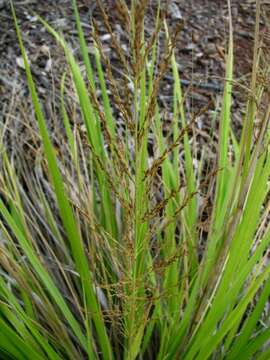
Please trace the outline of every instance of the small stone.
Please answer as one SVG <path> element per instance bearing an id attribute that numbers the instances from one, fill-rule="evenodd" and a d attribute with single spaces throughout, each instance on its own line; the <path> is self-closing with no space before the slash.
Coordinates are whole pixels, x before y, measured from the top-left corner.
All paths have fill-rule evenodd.
<path id="1" fill-rule="evenodd" d="M 169 4 L 169 12 L 171 16 L 172 19 L 177 20 L 181 20 L 183 18 L 182 15 L 182 14 L 179 8 L 176 3 L 173 2 Z"/>
<path id="2" fill-rule="evenodd" d="M 0 0 L 0 9 L 4 8 L 7 3 L 6 0 Z"/>
<path id="3" fill-rule="evenodd" d="M 185 49 L 183 50 L 190 51 L 197 49 L 197 48 L 196 44 L 192 43 L 190 43 L 184 48 Z"/>
<path id="4" fill-rule="evenodd" d="M 207 43 L 205 50 L 206 54 L 211 55 L 215 54 L 217 50 L 216 49 L 216 45 L 213 43 L 209 43 L 208 45 Z"/>
<path id="5" fill-rule="evenodd" d="M 107 33 L 108 34 L 103 34 L 105 35 L 100 36 L 100 40 L 103 41 L 107 41 L 111 39 L 111 34 Z"/>
<path id="6" fill-rule="evenodd" d="M 52 62 L 51 58 L 49 58 L 46 63 L 45 70 L 45 72 L 50 72 L 52 68 Z"/>
<path id="7" fill-rule="evenodd" d="M 22 57 L 17 57 L 16 59 L 16 63 L 18 67 L 25 70 L 25 68 L 24 61 Z"/>

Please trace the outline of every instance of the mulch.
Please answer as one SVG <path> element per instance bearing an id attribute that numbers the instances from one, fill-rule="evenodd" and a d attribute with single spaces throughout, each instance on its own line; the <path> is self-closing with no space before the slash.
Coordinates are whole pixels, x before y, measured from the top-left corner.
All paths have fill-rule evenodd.
<path id="1" fill-rule="evenodd" d="M 222 0 L 184 0 L 166 1 L 162 0 L 162 7 L 166 14 L 168 26 L 172 28 L 181 23 L 181 31 L 176 44 L 176 56 L 181 76 L 181 80 L 184 90 L 189 88 L 186 107 L 189 118 L 207 104 L 208 110 L 197 119 L 195 129 L 196 139 L 209 148 L 209 159 L 215 152 L 215 145 L 209 144 L 209 133 L 217 139 L 218 120 L 213 127 L 213 120 L 215 112 L 219 113 L 224 79 L 224 67 L 228 35 L 228 11 L 227 2 Z M 79 50 L 74 17 L 70 0 L 47 0 L 46 2 L 34 0 L 14 0 L 14 4 L 34 78 L 42 101 L 48 125 L 57 140 L 53 130 L 57 121 L 57 90 L 61 76 L 66 66 L 62 51 L 40 23 L 35 14 L 44 18 L 54 27 L 63 34 L 74 50 L 74 54 L 79 54 Z M 14 151 L 14 147 L 24 148 L 25 144 L 30 141 L 32 136 L 29 127 L 35 128 L 33 111 L 30 105 L 29 95 L 22 62 L 8 1 L 0 0 L 0 125 L 8 128 L 9 139 L 8 144 Z M 255 19 L 255 1 L 247 0 L 243 1 L 232 0 L 232 10 L 234 31 L 235 81 L 248 86 L 251 67 Z M 96 1 L 88 0 L 78 0 L 78 6 L 86 36 L 91 30 L 91 17 L 96 21 L 105 51 L 116 70 L 120 67 L 110 45 L 110 37 L 104 26 Z M 102 1 L 113 24 L 114 32 L 121 41 L 123 49 L 128 49 L 128 37 L 120 22 L 114 0 Z M 242 127 L 245 97 L 236 86 L 233 101 L 233 123 L 237 135 Z M 160 92 L 160 101 L 170 119 L 172 86 L 172 79 L 169 73 L 162 84 Z M 269 13 L 270 1 L 262 0 L 262 9 L 261 34 L 268 42 L 268 28 L 267 17 Z M 154 24 L 154 11 L 156 7 L 156 0 L 151 0 L 146 23 L 146 31 L 150 34 Z M 89 51 L 91 55 L 91 40 L 89 35 Z M 26 121 L 30 121 L 29 126 L 24 125 Z"/>

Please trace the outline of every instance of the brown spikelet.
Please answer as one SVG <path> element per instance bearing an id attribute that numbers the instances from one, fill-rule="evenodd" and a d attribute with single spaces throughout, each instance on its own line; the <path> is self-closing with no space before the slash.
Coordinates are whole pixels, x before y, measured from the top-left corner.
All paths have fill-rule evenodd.
<path id="1" fill-rule="evenodd" d="M 100 0 L 97 0 L 98 5 L 103 19 L 104 24 L 107 30 L 111 37 L 112 42 L 112 46 L 116 52 L 120 61 L 121 61 L 122 65 L 127 73 L 129 73 L 129 66 L 122 49 L 121 50 L 121 46 L 118 41 L 113 31 L 106 11 L 105 10 L 103 5 Z M 96 26 L 96 30 L 97 32 L 97 28 Z"/>
<path id="2" fill-rule="evenodd" d="M 121 96 L 119 89 L 119 83 L 115 79 L 113 75 L 113 71 L 111 63 L 108 57 L 104 54 L 103 47 L 100 41 L 100 37 L 98 35 L 98 27 L 94 19 L 93 24 L 94 29 L 93 36 L 106 72 L 108 82 L 110 86 L 113 99 L 116 107 L 119 111 L 123 118 L 128 128 L 132 131 L 134 130 L 134 126 L 131 119 L 132 117 L 132 112 L 130 108 L 129 99 L 132 95 L 129 85 L 128 77 L 126 76 L 124 70 L 121 79 L 123 82 L 123 86 L 124 90 L 123 93 L 125 93 L 125 97 Z"/>

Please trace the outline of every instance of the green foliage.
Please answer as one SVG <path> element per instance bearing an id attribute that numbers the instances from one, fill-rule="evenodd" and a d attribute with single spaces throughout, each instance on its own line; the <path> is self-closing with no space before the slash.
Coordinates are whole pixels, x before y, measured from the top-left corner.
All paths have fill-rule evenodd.
<path id="1" fill-rule="evenodd" d="M 0 319 L 0 351 L 3 358 L 22 359 L 183 359 L 188 360 L 269 358 L 269 325 L 263 321 L 263 313 L 270 294 L 269 278 L 270 268 L 267 255 L 270 239 L 268 178 L 270 174 L 269 137 L 268 125 L 270 107 L 264 108 L 262 100 L 268 90 L 259 81 L 259 73 L 267 76 L 269 68 L 262 69 L 258 27 L 260 2 L 257 0 L 257 16 L 253 65 L 249 100 L 240 142 L 232 132 L 231 113 L 233 82 L 233 31 L 230 12 L 229 36 L 221 114 L 219 118 L 219 140 L 216 171 L 207 174 L 207 153 L 194 166 L 196 140 L 191 136 L 196 117 L 190 119 L 185 111 L 186 95 L 182 91 L 175 51 L 176 36 L 162 19 L 158 6 L 154 32 L 149 40 L 145 39 L 144 23 L 147 6 L 146 2 L 133 1 L 129 10 L 125 2 L 118 0 L 122 10 L 123 25 L 130 37 L 130 57 L 126 56 L 114 34 L 102 4 L 98 1 L 105 25 L 111 36 L 113 48 L 121 64 L 122 78 L 116 79 L 110 63 L 103 52 L 95 22 L 93 28 L 94 58 L 90 58 L 86 41 L 75 0 L 72 0 L 79 40 L 83 69 L 62 36 L 41 18 L 40 21 L 63 49 L 68 67 L 60 83 L 59 114 L 62 118 L 66 142 L 65 152 L 56 149 L 50 135 L 27 58 L 15 12 L 12 6 L 14 20 L 42 146 L 42 153 L 35 161 L 43 176 L 41 180 L 32 172 L 20 174 L 15 168 L 7 149 L 1 142 L 0 211 L 1 216 Z M 164 131 L 165 118 L 159 102 L 160 87 L 164 76 L 169 71 L 173 77 L 170 134 Z M 210 183 L 216 183 L 212 209 L 208 216 L 209 228 L 205 240 L 200 236 L 200 195 Z M 87 133 L 79 132 L 76 124 L 78 113 L 69 111 L 66 96 L 67 81 L 75 94 L 74 105 L 79 112 Z M 124 135 L 119 133 L 117 115 L 124 121 Z M 154 158 L 150 156 L 148 147 L 150 136 L 153 140 Z M 254 137 L 254 121 L 260 118 L 259 133 Z M 203 240 L 205 249 L 202 255 L 198 250 Z M 159 40 L 162 35 L 164 44 L 162 49 Z M 122 94 L 119 87 L 125 90 L 126 99 Z"/>

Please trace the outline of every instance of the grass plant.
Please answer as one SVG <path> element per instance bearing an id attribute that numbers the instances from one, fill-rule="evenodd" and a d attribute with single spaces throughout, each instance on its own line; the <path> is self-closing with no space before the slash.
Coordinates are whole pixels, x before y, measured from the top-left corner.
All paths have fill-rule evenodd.
<path id="1" fill-rule="evenodd" d="M 38 128 L 35 169 L 30 171 L 26 162 L 21 173 L 17 170 L 1 135 L 0 216 L 1 225 L 0 258 L 0 350 L 2 359 L 126 359 L 175 359 L 192 360 L 221 359 L 269 359 L 269 321 L 263 319 L 270 293 L 270 267 L 268 251 L 270 241 L 269 214 L 269 180 L 270 170 L 269 139 L 269 90 L 263 79 L 267 79 L 269 68 L 263 57 L 259 37 L 260 1 L 255 2 L 257 8 L 253 63 L 250 88 L 246 88 L 248 101 L 240 139 L 234 135 L 232 124 L 233 64 L 233 27 L 229 1 L 228 41 L 221 112 L 217 116 L 219 127 L 216 167 L 207 173 L 207 154 L 196 159 L 196 140 L 192 129 L 198 117 L 186 113 L 187 94 L 181 88 L 179 68 L 175 54 L 178 30 L 169 28 L 158 5 L 153 33 L 147 37 L 144 24 L 148 2 L 132 0 L 130 7 L 122 0 L 116 1 L 129 41 L 129 57 L 123 50 L 113 30 L 101 1 L 97 1 L 104 24 L 111 37 L 112 48 L 118 57 L 122 76 L 117 80 L 112 65 L 104 52 L 96 24 L 93 19 L 91 37 L 95 56 L 89 57 L 88 35 L 84 34 L 76 2 L 72 0 L 81 54 L 81 63 L 64 38 L 43 19 L 38 19 L 63 50 L 68 67 L 59 86 L 59 114 L 63 123 L 63 137 L 66 143 L 65 152 L 56 148 L 50 133 L 26 54 L 14 7 L 11 3 L 16 30 Z M 159 102 L 160 88 L 167 72 L 172 75 L 170 132 L 164 130 L 166 115 Z M 215 183 L 206 236 L 201 233 L 201 199 L 209 190 Z M 73 104 L 77 111 L 71 112 L 65 92 L 69 85 L 74 94 Z M 254 124 L 259 118 L 260 126 L 255 137 Z M 82 119 L 85 132 L 80 131 L 78 118 Z M 123 133 L 119 131 L 118 118 L 123 121 Z M 152 156 L 149 149 L 150 137 L 152 141 Z"/>

